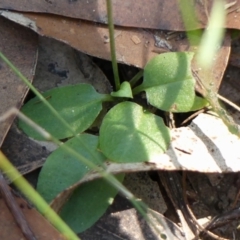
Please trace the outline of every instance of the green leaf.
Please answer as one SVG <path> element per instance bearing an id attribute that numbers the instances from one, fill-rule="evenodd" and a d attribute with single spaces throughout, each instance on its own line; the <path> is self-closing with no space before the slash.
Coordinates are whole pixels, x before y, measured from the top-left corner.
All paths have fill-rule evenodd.
<path id="1" fill-rule="evenodd" d="M 89 128 L 94 121 L 103 107 L 101 103 L 104 95 L 99 94 L 95 90 L 91 85 L 85 84 L 79 84 L 77 85 L 73 85 L 52 89 L 42 94 L 57 111 L 62 118 L 71 126 L 75 133 L 75 134 L 80 133 Z M 35 122 L 46 130 L 55 137 L 59 139 L 62 139 L 73 136 L 73 133 L 63 125 L 61 121 L 55 117 L 45 105 L 36 98 L 32 99 L 26 104 L 22 107 L 21 111 L 29 117 Z M 42 136 L 24 122 L 20 120 L 19 125 L 23 130 L 26 134 L 35 139 L 44 140 Z"/>
<path id="2" fill-rule="evenodd" d="M 129 82 L 126 81 L 122 83 L 120 87 L 120 88 L 121 89 L 116 92 L 112 92 L 111 95 L 111 96 L 116 97 L 120 97 L 133 98 L 132 93 L 131 86 Z"/>
<path id="3" fill-rule="evenodd" d="M 195 80 L 191 72 L 191 61 L 193 56 L 192 52 L 173 52 L 161 54 L 149 61 L 144 70 L 144 79 L 142 84 L 134 89 L 132 93 L 137 93 L 142 91 L 146 91 L 146 96 L 149 103 L 153 106 L 159 109 L 170 112 L 187 112 L 196 110 L 204 107 L 208 102 L 204 99 L 196 96 L 194 87 L 195 85 Z"/>
<path id="4" fill-rule="evenodd" d="M 110 160 L 118 162 L 140 162 L 147 161 L 160 157 L 158 156 L 166 151 L 170 141 L 170 136 L 169 129 L 164 124 L 163 119 L 143 109 L 142 107 L 135 103 L 129 102 L 122 102 L 111 109 L 106 115 L 100 128 L 99 144 L 102 151 Z"/>
<path id="5" fill-rule="evenodd" d="M 47 202 L 52 201 L 60 192 L 69 187 L 81 179 L 90 169 L 84 164 L 77 159 L 69 153 L 68 153 L 60 147 L 49 155 L 40 173 L 37 186 L 37 189 Z M 81 135 L 73 138 L 64 143 L 64 144 L 73 149 L 79 153 L 90 161 L 100 165 L 106 158 L 97 150 L 98 141 L 98 137 L 92 135 L 86 134 Z"/>
<path id="6" fill-rule="evenodd" d="M 67 224 L 77 233 L 81 232 L 92 226 L 105 212 L 110 204 L 111 204 L 118 191 L 114 187 L 109 185 L 105 180 L 102 179 L 87 183 L 81 186 L 75 190 L 73 194 L 69 200 L 63 207 L 60 213 L 60 215 Z M 125 174 L 120 174 L 116 176 L 118 180 L 122 182 Z"/>

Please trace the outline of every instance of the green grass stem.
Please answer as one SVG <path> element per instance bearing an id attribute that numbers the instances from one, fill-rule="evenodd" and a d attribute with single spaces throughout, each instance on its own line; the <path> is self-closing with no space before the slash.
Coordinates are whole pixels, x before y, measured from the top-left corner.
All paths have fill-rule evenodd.
<path id="1" fill-rule="evenodd" d="M 58 215 L 58 214 L 53 211 L 48 204 L 21 175 L 18 171 L 8 160 L 0 150 L 0 169 L 5 173 L 7 173 L 8 178 L 13 181 L 14 184 L 30 201 L 46 219 L 48 219 L 51 224 L 62 234 L 68 239 L 71 240 L 79 240 L 79 238 Z"/>
<path id="2" fill-rule="evenodd" d="M 119 90 L 120 88 L 120 80 L 119 75 L 117 62 L 116 57 L 115 45 L 114 30 L 113 20 L 112 7 L 112 1 L 110 0 L 105 0 L 107 1 L 107 5 L 108 23 L 109 33 L 110 43 L 111 55 L 112 65 L 114 76 L 115 86 L 116 90 Z"/>

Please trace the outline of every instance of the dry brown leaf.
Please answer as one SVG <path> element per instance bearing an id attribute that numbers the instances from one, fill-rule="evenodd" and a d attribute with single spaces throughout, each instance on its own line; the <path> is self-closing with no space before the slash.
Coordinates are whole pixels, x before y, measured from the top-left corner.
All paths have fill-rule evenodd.
<path id="1" fill-rule="evenodd" d="M 121 26 L 156 29 L 178 31 L 184 31 L 185 29 L 179 9 L 179 0 L 149 0 L 147 5 L 144 0 L 133 1 L 135 0 L 129 0 L 125 2 L 119 0 L 115 0 L 113 3 L 113 9 L 114 21 L 116 25 Z M 106 0 L 90 1 L 70 1 L 57 0 L 59 1 L 49 0 L 40 2 L 36 0 L 35 1 L 23 0 L 21 2 L 15 1 L 2 0 L 0 4 L 0 9 L 21 11 L 25 12 L 48 13 L 74 18 L 86 20 L 105 24 L 107 21 L 106 4 Z M 203 1 L 188 0 L 190 5 L 191 3 L 195 10 L 195 13 L 198 19 L 198 25 L 192 28 L 202 28 L 206 26 L 213 0 Z M 228 0 L 226 4 L 227 18 L 226 27 L 240 29 L 240 0 L 232 1 Z"/>
<path id="2" fill-rule="evenodd" d="M 217 92 L 221 84 L 223 77 L 224 74 L 227 67 L 230 54 L 231 50 L 231 39 L 229 31 L 228 33 L 226 33 L 226 34 L 221 47 L 217 53 L 213 60 L 213 65 L 211 69 L 210 76 L 212 80 L 212 82 L 211 84 L 215 87 L 214 88 Z M 205 75 L 204 71 L 198 67 L 195 61 L 193 61 L 193 64 L 192 69 L 197 73 L 199 78 L 202 79 L 204 79 Z M 198 92 L 203 93 L 201 88 L 197 85 L 196 84 L 196 88 Z"/>
<path id="3" fill-rule="evenodd" d="M 24 13 L 18 14 L 10 12 L 2 12 L 0 14 L 6 18 L 30 28 L 34 31 L 43 36 L 50 37 L 63 42 L 82 52 L 86 53 L 90 55 L 109 60 L 111 59 L 110 52 L 110 43 L 105 39 L 108 39 L 109 33 L 107 26 L 68 18 L 53 16 L 55 15 L 44 15 L 28 13 Z M 171 46 L 171 51 L 184 51 L 188 49 L 189 45 L 187 39 L 183 37 L 180 33 L 170 40 L 165 40 L 165 34 L 160 31 L 156 31 L 152 32 L 141 29 L 134 29 L 119 27 L 115 27 L 115 33 L 116 55 L 118 62 L 143 68 L 148 61 L 159 53 L 169 51 L 168 45 Z M 161 40 L 166 42 L 166 46 L 160 47 L 155 46 L 157 43 L 156 38 L 160 38 Z M 142 42 L 136 45 L 132 40 L 133 36 Z"/>
<path id="4" fill-rule="evenodd" d="M 230 134 L 227 128 L 222 121 L 222 120 L 217 117 L 205 114 L 200 114 L 191 124 L 189 127 L 183 127 L 171 130 L 171 134 L 172 140 L 169 148 L 165 154 L 160 155 L 157 160 L 140 163 L 119 163 L 121 164 L 110 162 L 106 163 L 106 171 L 113 174 L 144 171 L 169 170 L 180 170 L 195 171 L 209 173 L 213 173 L 236 172 L 240 171 L 240 151 L 239 147 L 240 141 L 237 136 Z M 82 179 L 61 193 L 52 201 L 51 206 L 55 211 L 59 212 L 61 208 L 71 195 L 75 189 L 84 183 L 100 178 L 100 174 L 95 172 L 91 172 Z"/>
<path id="5" fill-rule="evenodd" d="M 181 31 L 185 29 L 182 20 L 178 5 L 178 0 L 148 0 L 147 5 L 144 0 L 137 0 L 139 1 L 129 0 L 125 2 L 118 0 L 112 1 L 114 21 L 116 25 L 141 28 L 148 28 L 166 30 L 172 30 Z M 52 0 L 39 2 L 38 0 L 33 1 L 25 0 L 18 2 L 3 0 L 0 4 L 0 9 L 28 12 L 44 13 L 53 14 L 74 18 L 86 20 L 105 24 L 107 21 L 106 0 L 90 1 L 66 1 L 60 0 L 56 1 Z M 196 13 L 199 18 L 199 27 L 203 27 L 207 21 L 207 17 L 205 12 L 205 8 L 201 0 L 195 2 Z"/>
<path id="6" fill-rule="evenodd" d="M 110 51 L 110 46 L 106 39 L 108 39 L 108 30 L 107 26 L 99 25 L 83 21 L 49 15 L 31 14 L 17 14 L 9 12 L 1 12 L 2 15 L 14 21 L 31 28 L 39 34 L 45 36 L 53 38 L 68 44 L 74 48 L 93 56 L 109 60 L 111 60 Z M 141 29 L 126 28 L 120 27 L 116 27 L 115 30 L 116 36 L 115 40 L 116 50 L 116 55 L 118 62 L 143 68 L 150 59 L 160 53 L 171 51 L 196 51 L 197 46 L 190 47 L 184 33 L 173 33 L 158 31 L 148 31 Z M 227 33 L 221 48 L 216 55 L 212 72 L 212 77 L 217 90 L 219 87 L 227 65 L 231 47 L 231 39 L 229 34 Z M 194 64 L 193 69 L 198 72 L 198 73 L 201 78 L 201 72 Z M 135 43 L 137 42 L 132 39 L 138 39 L 138 44 Z M 18 20 L 24 18 L 25 22 Z M 200 88 L 196 89 L 201 92 Z"/>
<path id="7" fill-rule="evenodd" d="M 29 226 L 38 240 L 50 240 L 48 239 L 57 240 L 63 240 L 67 238 L 65 238 L 41 215 L 24 200 L 19 196 L 14 196 L 17 203 L 21 209 L 27 221 Z M 0 194 L 0 213 L 1 211 L 0 218 L 0 239 L 16 240 L 17 239 L 25 239 L 21 231 L 3 199 Z"/>
<path id="8" fill-rule="evenodd" d="M 32 80 L 34 74 L 35 64 L 37 53 L 37 35 L 31 31 L 17 24 L 3 18 L 0 18 L 0 50 L 29 80 Z M 13 73 L 7 65 L 0 60 L 0 115 L 4 114 L 6 111 L 12 107 L 20 108 L 27 92 L 27 88 L 25 84 Z M 0 147 L 13 121 L 14 117 L 5 122 L 0 124 Z"/>

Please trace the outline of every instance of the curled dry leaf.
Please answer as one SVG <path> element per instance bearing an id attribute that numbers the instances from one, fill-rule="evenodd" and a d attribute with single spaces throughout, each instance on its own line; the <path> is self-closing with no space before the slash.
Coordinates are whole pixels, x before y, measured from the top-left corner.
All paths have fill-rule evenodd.
<path id="1" fill-rule="evenodd" d="M 51 37 L 68 44 L 72 47 L 82 52 L 84 52 L 90 55 L 109 60 L 111 59 L 110 52 L 110 47 L 109 43 L 106 43 L 106 36 L 108 39 L 108 30 L 107 26 L 99 25 L 92 23 L 68 18 L 58 17 L 51 15 L 42 15 L 30 13 L 24 13 L 20 14 L 9 12 L 1 11 L 0 14 L 5 17 L 11 20 L 30 28 L 34 31 L 43 36 Z M 116 27 L 114 31 L 120 33 L 115 40 L 117 61 L 124 64 L 133 65 L 140 68 L 143 68 L 149 60 L 158 54 L 169 51 L 197 51 L 197 46 L 190 47 L 184 33 L 181 32 L 177 33 L 157 31 L 151 31 L 140 29 L 133 29 L 120 27 Z M 220 86 L 221 80 L 226 68 L 231 48 L 231 42 L 230 35 L 227 34 L 221 47 L 216 55 L 212 72 L 212 78 L 217 89 Z M 201 72 L 194 63 L 193 68 L 201 76 Z M 137 44 L 133 41 L 133 37 L 141 42 Z M 201 94 L 201 88 L 197 86 L 196 88 Z M 162 44 L 158 45 L 160 41 Z"/>
<path id="2" fill-rule="evenodd" d="M 165 154 L 160 155 L 158 160 L 149 162 L 119 164 L 110 162 L 106 163 L 106 168 L 108 172 L 115 174 L 123 172 L 132 172 L 156 170 L 183 170 L 196 171 L 208 173 L 212 173 L 216 172 L 220 173 L 240 171 L 240 152 L 239 148 L 240 140 L 234 135 L 230 134 L 227 128 L 221 120 L 217 117 L 205 114 L 200 114 L 192 123 L 189 127 L 183 127 L 171 130 L 172 141 L 169 148 Z M 75 189 L 83 183 L 91 181 L 100 177 L 99 173 L 91 172 L 78 182 L 67 189 L 60 194 L 52 201 L 51 206 L 57 211 L 59 211 L 63 205 L 71 195 L 74 189 Z"/>
<path id="3" fill-rule="evenodd" d="M 30 13 L 21 13 L 21 14 L 10 12 L 0 11 L 1 15 L 15 22 L 23 25 L 31 29 L 40 35 L 53 38 L 68 44 L 79 51 L 101 58 L 109 60 L 111 59 L 109 42 L 107 41 L 109 34 L 108 27 L 105 25 L 98 25 L 94 23 L 73 19 L 61 17 L 57 17 L 52 15 L 42 15 Z M 118 62 L 131 65 L 142 68 L 144 67 L 148 60 L 159 53 L 169 51 L 169 49 L 165 47 L 160 48 L 155 46 L 155 35 L 161 39 L 165 39 L 165 34 L 162 34 L 161 31 L 154 31 L 154 32 L 141 29 L 136 29 L 120 27 L 115 27 L 115 33 L 119 33 L 119 35 L 117 34 L 115 39 L 116 49 L 116 55 Z M 179 33 L 174 36 L 176 37 L 168 40 L 168 44 L 172 46 L 172 51 L 184 51 L 188 49 L 189 45 L 186 38 Z M 135 44 L 132 39 L 133 37 L 141 41 L 139 44 Z M 21 18 L 27 19 L 24 22 Z"/>
<path id="4" fill-rule="evenodd" d="M 31 81 L 34 75 L 38 44 L 37 41 L 37 35 L 33 32 L 21 26 L 7 20 L 3 18 L 0 18 L 0 51 Z M 8 110 L 12 107 L 20 108 L 22 104 L 28 89 L 25 85 L 1 59 L 0 61 L 0 115 L 2 115 Z M 0 147 L 14 119 L 14 115 L 6 121 L 0 124 Z"/>

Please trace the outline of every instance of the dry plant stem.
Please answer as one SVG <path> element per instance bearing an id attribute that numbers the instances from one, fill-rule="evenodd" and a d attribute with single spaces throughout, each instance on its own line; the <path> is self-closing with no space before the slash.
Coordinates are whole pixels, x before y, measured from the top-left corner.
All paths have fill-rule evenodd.
<path id="1" fill-rule="evenodd" d="M 189 236 L 189 232 L 191 232 L 191 235 L 194 234 L 196 235 L 198 231 L 196 226 L 191 219 L 185 206 L 184 207 L 184 203 L 182 195 L 182 187 L 180 186 L 180 182 L 176 172 L 170 172 L 160 171 L 159 170 L 158 175 L 166 191 L 173 204 L 181 222 L 183 231 L 185 234 L 186 239 L 191 239 Z"/>
<path id="2" fill-rule="evenodd" d="M 204 108 L 194 113 L 182 122 L 181 125 L 183 125 L 187 123 L 188 122 L 201 113 L 204 113 L 206 110 L 206 108 Z"/>
<path id="3" fill-rule="evenodd" d="M 240 209 L 238 208 L 234 209 L 233 209 L 227 212 L 222 214 L 215 217 L 210 221 L 206 227 L 206 229 L 215 229 L 222 226 L 226 226 L 226 224 L 229 224 L 231 220 L 232 221 L 235 220 L 235 221 L 239 219 L 240 215 Z"/>
<path id="4" fill-rule="evenodd" d="M 224 102 L 235 109 L 240 112 L 240 107 L 235 104 L 229 100 L 219 94 L 217 94 L 217 97 Z M 195 117 L 201 113 L 205 112 L 207 109 L 208 108 L 203 108 L 205 109 L 202 109 L 196 112 L 182 122 L 181 125 L 183 125 Z"/>
<path id="5" fill-rule="evenodd" d="M 238 190 L 238 192 L 233 203 L 231 207 L 234 208 L 235 208 L 236 205 L 239 199 L 240 195 L 240 190 Z"/>
<path id="6" fill-rule="evenodd" d="M 0 191 L 2 196 L 6 203 L 8 207 L 15 219 L 23 234 L 27 240 L 37 240 L 37 239 L 29 226 L 27 221 L 24 215 L 15 200 L 4 178 L 1 171 L 0 172 Z"/>
<path id="7" fill-rule="evenodd" d="M 227 104 L 235 109 L 240 112 L 240 107 L 235 104 L 229 100 L 219 94 L 217 94 L 218 98 Z"/>
<path id="8" fill-rule="evenodd" d="M 217 235 L 209 231 L 198 223 L 198 222 L 190 207 L 189 206 L 186 195 L 186 172 L 183 172 L 182 183 L 182 191 L 184 203 L 185 207 L 186 206 L 188 213 L 195 224 L 198 228 L 199 232 L 198 233 L 193 240 L 197 240 L 199 239 L 199 235 L 202 231 L 203 232 L 214 239 L 221 240 L 230 240 L 225 238 L 220 237 Z"/>

